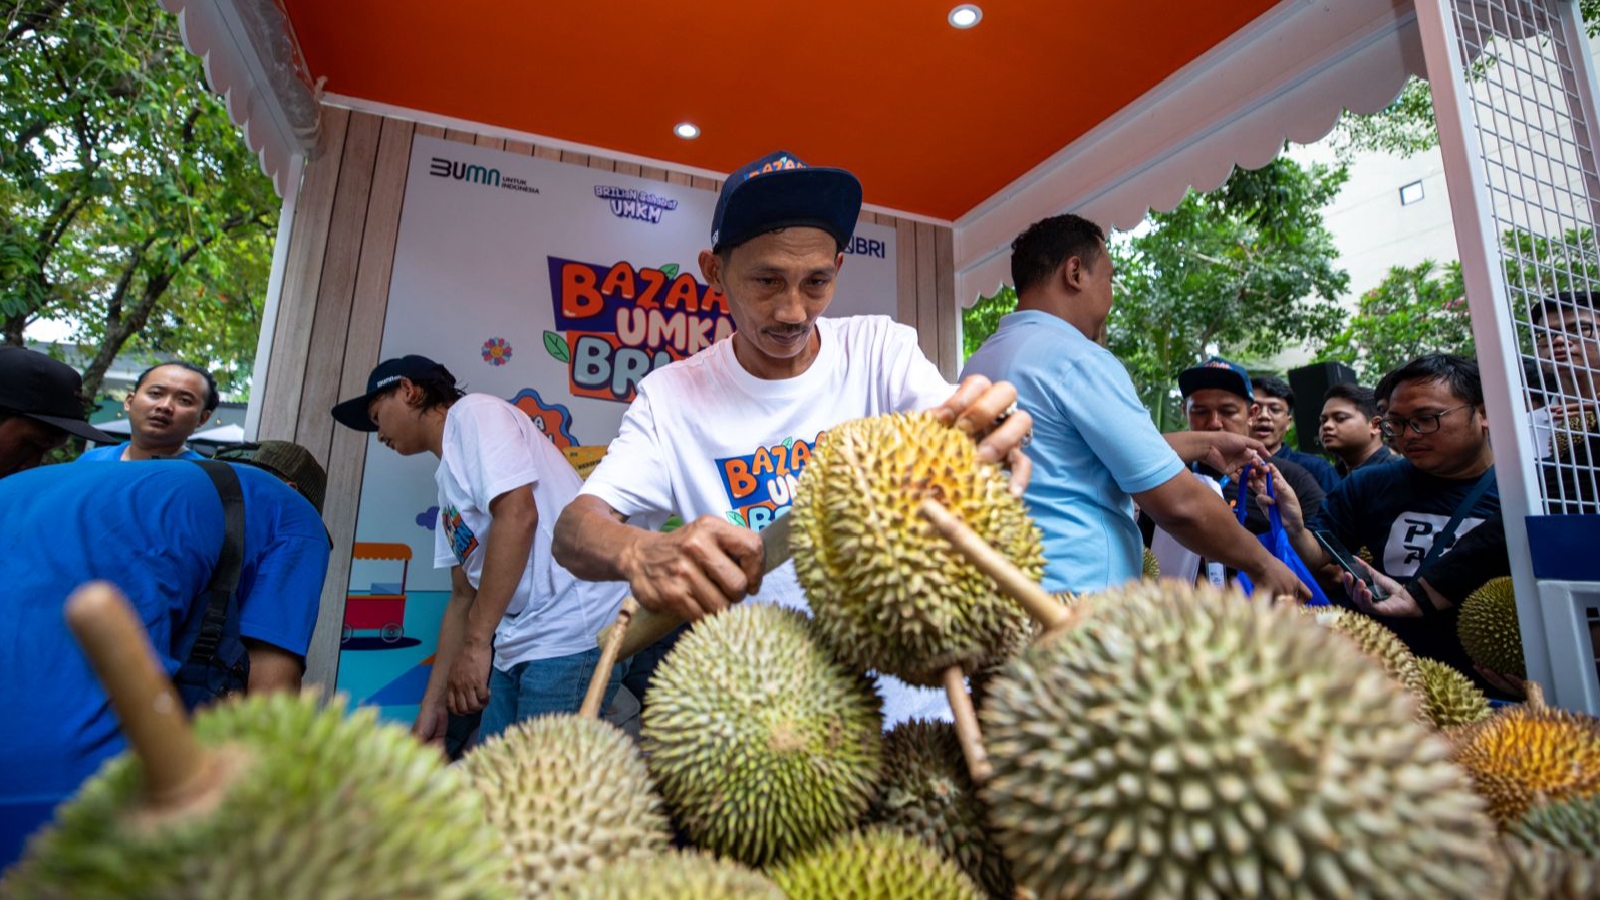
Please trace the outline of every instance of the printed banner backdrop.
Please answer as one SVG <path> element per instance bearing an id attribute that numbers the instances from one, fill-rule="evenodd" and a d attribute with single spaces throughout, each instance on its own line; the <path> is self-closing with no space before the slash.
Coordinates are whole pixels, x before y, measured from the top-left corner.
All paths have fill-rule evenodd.
<path id="1" fill-rule="evenodd" d="M 501 396 L 527 412 L 552 441 L 562 448 L 603 446 L 613 438 L 638 380 L 656 367 L 693 354 L 733 330 L 723 299 L 701 282 L 697 257 L 707 246 L 716 196 L 711 192 L 419 135 L 414 142 L 392 275 L 381 358 L 419 352 L 446 365 L 468 391 Z M 408 722 L 414 718 L 430 669 L 449 585 L 449 570 L 432 568 L 438 514 L 432 454 L 402 458 L 372 439 L 368 446 L 337 686 L 353 700 L 382 707 L 384 715 Z M 894 228 L 862 223 L 850 247 L 829 315 L 895 314 L 897 274 Z"/>

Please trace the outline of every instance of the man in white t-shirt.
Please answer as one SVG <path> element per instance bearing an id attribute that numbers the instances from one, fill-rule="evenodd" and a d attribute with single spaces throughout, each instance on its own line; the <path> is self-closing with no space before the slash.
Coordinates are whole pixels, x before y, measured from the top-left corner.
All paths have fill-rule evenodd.
<path id="1" fill-rule="evenodd" d="M 1010 385 L 976 377 L 952 387 L 920 351 L 915 330 L 878 315 L 824 320 L 860 209 L 861 185 L 844 170 L 808 167 L 792 155 L 779 151 L 730 174 L 716 206 L 709 250 L 698 258 L 706 283 L 726 297 L 737 332 L 687 359 L 656 370 L 640 382 L 617 439 L 556 526 L 555 558 L 581 578 L 628 581 L 641 606 L 695 620 L 750 596 L 805 608 L 791 565 L 763 577 L 759 531 L 788 511 L 798 477 L 822 433 L 850 419 L 899 411 L 932 409 L 980 439 L 979 458 L 1011 467 L 1015 493 L 1020 494 L 1030 469 L 1020 449 L 1032 424 L 1026 413 L 1005 414 L 1017 398 Z M 942 699 L 881 678 L 890 722 L 913 715 L 948 715 Z M 667 534 L 652 529 L 674 512 L 688 524 Z"/>
<path id="2" fill-rule="evenodd" d="M 513 723 L 538 715 L 577 711 L 599 657 L 595 636 L 615 615 L 626 594 L 626 584 L 582 582 L 555 562 L 550 551 L 556 515 L 574 498 L 582 482 L 564 456 L 524 413 L 504 400 L 484 394 L 463 394 L 448 369 L 425 357 L 410 355 L 381 362 L 369 376 L 366 394 L 337 404 L 332 413 L 339 422 L 358 431 L 377 432 L 380 442 L 404 456 L 430 451 L 441 460 L 436 472 L 440 521 L 435 531 L 435 567 L 452 569 L 452 594 L 441 625 L 436 658 L 414 730 L 424 741 L 443 740 L 448 712 L 461 716 L 483 711 L 480 739 L 495 735 Z M 609 703 L 617 682 L 616 675 L 605 699 Z"/>

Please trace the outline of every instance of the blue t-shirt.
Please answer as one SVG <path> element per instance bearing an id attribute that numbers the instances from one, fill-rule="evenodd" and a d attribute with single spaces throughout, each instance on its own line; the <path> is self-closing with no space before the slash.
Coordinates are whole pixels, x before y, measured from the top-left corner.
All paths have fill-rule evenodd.
<path id="1" fill-rule="evenodd" d="M 1317 482 L 1325 494 L 1331 493 L 1341 480 L 1337 470 L 1331 463 L 1319 456 L 1294 450 L 1285 443 L 1280 445 L 1278 452 L 1273 456 L 1277 459 L 1287 460 L 1296 464 L 1307 471 Z"/>
<path id="2" fill-rule="evenodd" d="M 109 757 L 123 750 L 124 740 L 104 692 L 64 622 L 64 601 L 83 581 L 110 580 L 127 594 L 169 674 L 180 666 L 171 653 L 175 634 L 209 583 L 225 530 L 221 500 L 201 467 L 179 461 L 152 461 L 136 466 L 48 466 L 0 479 L 0 706 L 8 718 L 0 744 L 0 870 L 19 854 L 23 839 Z M 241 634 L 304 656 L 315 621 L 329 552 L 324 526 L 311 504 L 268 472 L 239 464 L 238 473 L 246 510 L 245 549 L 239 589 Z"/>
<path id="3" fill-rule="evenodd" d="M 1353 555 L 1367 547 L 1378 570 L 1402 583 L 1412 578 L 1461 503 L 1472 490 L 1478 479 L 1447 479 L 1425 473 L 1403 458 L 1391 463 L 1361 467 L 1349 474 L 1324 502 L 1321 512 L 1313 518 L 1310 528 L 1330 530 Z M 1458 607 L 1427 618 L 1381 618 L 1417 655 L 1447 663 L 1479 681 L 1455 633 Z M 1451 548 L 1472 530 L 1500 516 L 1497 484 L 1492 484 L 1460 521 Z M 1438 567 L 1446 560 L 1459 564 L 1447 546 L 1433 566 Z M 1506 566 L 1504 555 L 1479 554 L 1484 560 L 1497 559 Z M 1510 571 L 1484 571 L 1483 580 Z"/>
<path id="4" fill-rule="evenodd" d="M 1031 513 L 1043 533 L 1046 560 L 1045 589 L 1096 592 L 1140 577 L 1143 542 L 1135 520 L 1131 494 L 1150 490 L 1183 473 L 1183 462 L 1154 426 L 1124 367 L 1111 353 L 1056 316 L 1032 309 L 1003 316 L 995 334 L 969 359 L 963 375 L 980 374 L 1016 385 L 1019 406 L 1034 417 L 1034 439 L 1027 452 L 1035 467 L 1025 496 Z"/>
<path id="5" fill-rule="evenodd" d="M 124 461 L 122 455 L 128 446 L 126 442 L 122 444 L 98 447 L 85 451 L 78 456 L 77 462 L 119 462 Z M 200 460 L 206 457 L 186 447 L 183 451 L 171 458 L 182 460 Z"/>

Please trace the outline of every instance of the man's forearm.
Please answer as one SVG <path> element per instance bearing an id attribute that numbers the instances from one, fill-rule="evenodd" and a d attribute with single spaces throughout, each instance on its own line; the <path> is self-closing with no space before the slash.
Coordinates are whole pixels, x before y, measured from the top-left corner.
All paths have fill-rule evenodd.
<path id="1" fill-rule="evenodd" d="M 1166 510 L 1145 509 L 1156 523 L 1186 548 L 1214 561 L 1220 562 L 1234 569 L 1249 572 L 1259 572 L 1269 564 L 1272 558 L 1254 535 L 1242 528 L 1226 505 L 1196 480 L 1194 485 L 1200 493 L 1176 509 Z"/>
<path id="2" fill-rule="evenodd" d="M 571 502 L 559 517 L 554 533 L 552 551 L 557 562 L 578 578 L 589 581 L 628 581 L 623 564 L 624 553 L 649 532 L 621 522 L 607 503 L 591 496 L 579 496 Z"/>
<path id="3" fill-rule="evenodd" d="M 466 629 L 468 611 L 474 601 L 471 593 L 453 589 L 441 621 L 434 663 L 425 691 L 424 699 L 442 699 L 446 690 L 450 668 L 463 642 Z"/>
<path id="4" fill-rule="evenodd" d="M 537 518 L 535 514 L 532 518 L 497 517 L 486 541 L 483 567 L 476 593 L 468 608 L 463 638 L 465 642 L 490 643 L 527 569 L 537 527 Z"/>
<path id="5" fill-rule="evenodd" d="M 1213 444 L 1204 432 L 1178 432 L 1163 435 L 1164 438 L 1185 465 L 1190 465 L 1203 459 L 1209 452 Z"/>
<path id="6" fill-rule="evenodd" d="M 302 657 L 271 644 L 246 638 L 244 640 L 250 663 L 247 691 L 252 695 L 276 692 L 297 692 L 301 689 L 304 667 Z"/>

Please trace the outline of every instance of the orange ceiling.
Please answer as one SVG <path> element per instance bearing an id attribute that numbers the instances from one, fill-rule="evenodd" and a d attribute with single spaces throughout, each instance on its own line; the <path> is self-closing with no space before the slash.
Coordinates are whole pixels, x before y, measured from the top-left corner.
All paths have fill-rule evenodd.
<path id="1" fill-rule="evenodd" d="M 812 0 L 786 4 L 744 0 L 566 0 L 284 0 L 313 76 L 327 76 L 327 91 L 723 172 L 773 149 L 788 149 L 814 164 L 844 166 L 863 179 L 867 202 L 944 219 L 961 215 L 1276 4 L 1279 0 L 1229 0 L 1221 3 L 1163 0 L 979 0 L 984 18 L 974 30 L 957 31 L 945 19 L 957 0 Z M 672 134 L 672 125 L 687 119 L 703 128 L 701 138 L 686 142 Z"/>

